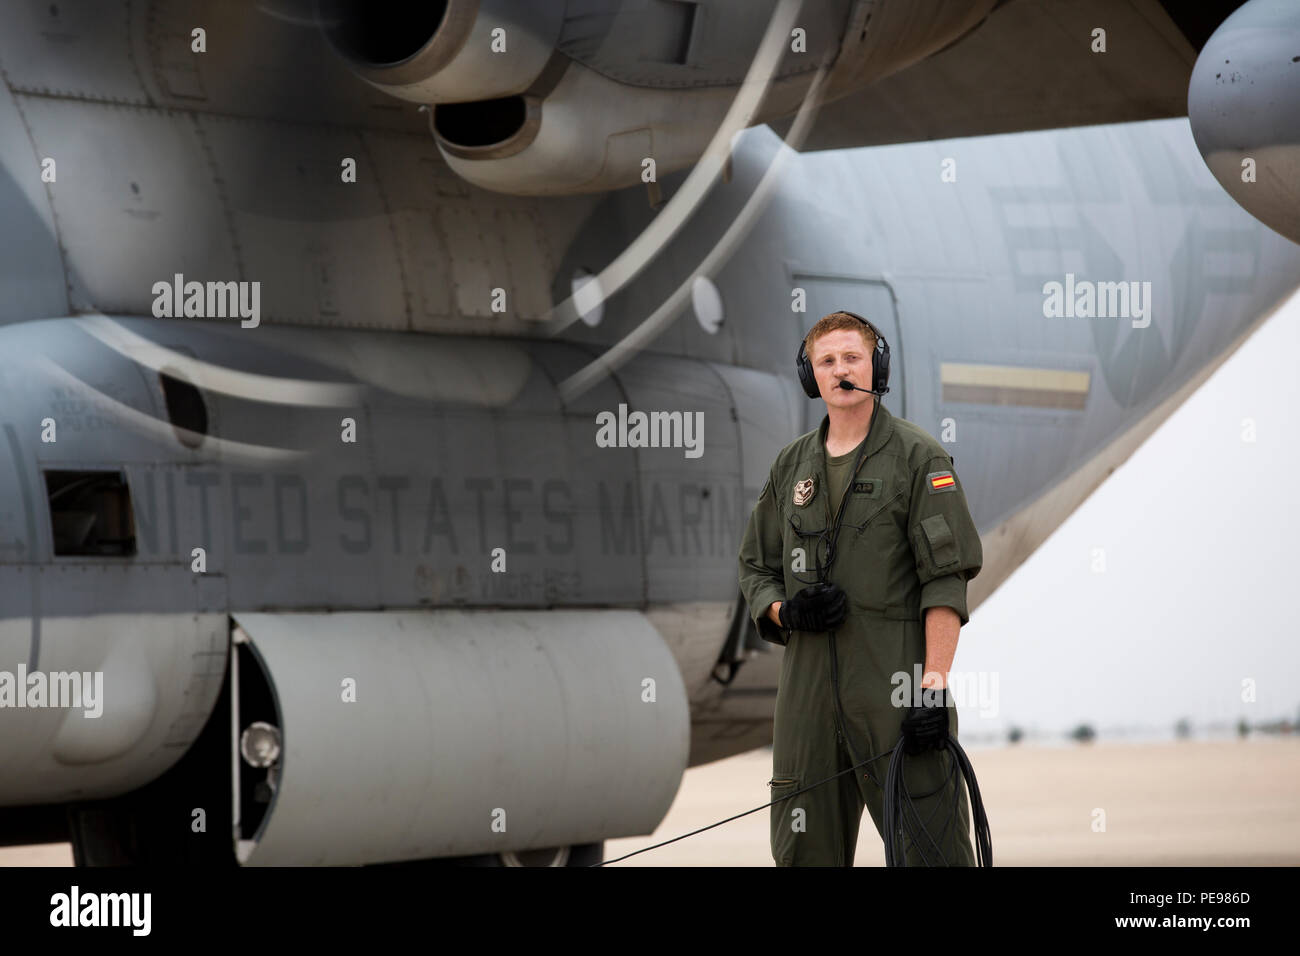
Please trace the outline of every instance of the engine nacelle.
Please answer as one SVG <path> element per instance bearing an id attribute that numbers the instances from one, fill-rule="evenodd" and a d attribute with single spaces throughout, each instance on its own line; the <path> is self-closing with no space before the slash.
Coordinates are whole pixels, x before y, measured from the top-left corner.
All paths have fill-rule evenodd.
<path id="1" fill-rule="evenodd" d="M 366 0 L 322 0 L 321 17 L 326 36 L 364 80 L 397 97 L 433 106 L 433 135 L 450 169 L 483 189 L 517 195 L 564 195 L 617 189 L 638 184 L 652 159 L 656 179 L 696 163 L 741 94 L 751 54 L 770 28 L 785 42 L 786 27 L 801 35 L 798 54 L 784 48 L 744 124 L 753 125 L 793 115 L 804 99 L 819 63 L 835 60 L 821 93 L 826 100 L 845 95 L 940 50 L 975 28 L 994 6 L 994 0 L 896 0 L 872 4 L 849 0 L 807 0 L 797 15 L 773 0 L 721 0 L 700 4 L 625 5 L 605 0 L 575 13 L 558 0 L 445 0 L 395 13 Z"/>
<path id="2" fill-rule="evenodd" d="M 403 4 L 376 4 L 371 0 L 321 0 L 318 17 L 325 36 L 363 79 L 391 95 L 417 103 L 428 104 L 504 97 L 524 92 L 539 77 L 554 52 L 564 17 L 565 4 L 553 2 L 521 3 L 516 0 L 444 0 Z"/>
<path id="3" fill-rule="evenodd" d="M 231 678 L 238 704 L 231 720 L 241 732 L 235 792 L 242 795 L 236 823 L 238 859 L 247 865 L 345 865 L 569 846 L 652 832 L 669 809 L 688 761 L 690 710 L 676 661 L 657 630 L 636 610 L 385 611 L 333 613 L 236 613 L 238 642 L 256 651 Z M 246 693 L 249 682 L 269 688 L 261 695 Z"/>
<path id="4" fill-rule="evenodd" d="M 1203 48 L 1193 70 L 1188 93 L 1188 113 L 1195 142 L 1209 168 L 1226 191 L 1256 219 L 1293 241 L 1300 242 L 1300 5 L 1293 0 L 1250 0 L 1222 23 Z"/>

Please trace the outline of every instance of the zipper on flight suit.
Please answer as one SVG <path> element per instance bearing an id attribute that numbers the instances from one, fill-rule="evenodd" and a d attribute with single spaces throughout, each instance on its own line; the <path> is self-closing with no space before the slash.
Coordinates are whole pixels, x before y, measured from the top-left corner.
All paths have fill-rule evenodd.
<path id="1" fill-rule="evenodd" d="M 832 629 L 828 634 L 829 651 L 834 703 L 837 731 L 837 742 L 843 742 L 848 750 L 852 764 L 858 764 L 857 758 L 845 728 L 842 705 L 840 697 L 839 688 L 835 633 Z M 871 425 L 869 425 L 868 432 L 863 441 L 860 455 L 853 470 L 846 480 L 844 490 L 834 517 L 832 537 L 833 547 L 837 546 L 840 526 L 844 509 L 849 498 L 850 490 L 858 472 L 866 459 L 866 444 L 870 437 Z M 828 494 L 826 500 L 826 515 L 830 521 Z M 873 409 L 872 426 L 879 407 Z M 834 552 L 830 558 L 833 562 Z"/>

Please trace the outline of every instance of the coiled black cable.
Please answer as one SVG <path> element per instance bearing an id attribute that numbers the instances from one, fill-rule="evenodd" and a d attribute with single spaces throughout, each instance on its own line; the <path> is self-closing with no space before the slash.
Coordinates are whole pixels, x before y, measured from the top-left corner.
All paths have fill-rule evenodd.
<path id="1" fill-rule="evenodd" d="M 907 866 L 905 837 L 916 849 L 925 866 L 951 865 L 942 852 L 941 845 L 947 835 L 949 827 L 959 816 L 962 787 L 952 787 L 953 797 L 945 825 L 937 840 L 931 835 L 914 802 L 916 796 L 907 791 L 903 769 L 906 757 L 904 742 L 901 738 L 894 749 L 887 770 L 884 789 L 884 841 L 886 866 Z M 964 750 L 954 736 L 948 735 L 939 746 L 940 752 L 950 755 L 950 769 L 945 779 L 933 793 L 953 782 L 955 774 L 959 771 L 966 783 L 973 817 L 978 866 L 992 866 L 991 836 L 986 813 L 974 771 Z M 922 836 L 928 843 L 928 847 L 922 843 Z"/>

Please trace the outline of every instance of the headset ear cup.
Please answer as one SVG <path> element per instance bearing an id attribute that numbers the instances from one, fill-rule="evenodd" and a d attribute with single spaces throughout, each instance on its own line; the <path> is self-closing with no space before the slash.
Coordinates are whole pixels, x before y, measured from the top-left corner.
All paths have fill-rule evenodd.
<path id="1" fill-rule="evenodd" d="M 811 364 L 805 352 L 803 343 L 801 342 L 796 360 L 797 370 L 799 379 L 805 393 L 810 398 L 819 398 L 820 394 Z"/>

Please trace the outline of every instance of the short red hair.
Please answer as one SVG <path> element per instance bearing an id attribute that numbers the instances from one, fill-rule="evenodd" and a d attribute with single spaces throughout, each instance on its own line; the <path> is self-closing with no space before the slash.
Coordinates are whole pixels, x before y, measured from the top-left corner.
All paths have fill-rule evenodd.
<path id="1" fill-rule="evenodd" d="M 869 354 L 873 353 L 877 347 L 876 337 L 869 327 L 857 318 L 844 312 L 837 311 L 824 316 L 809 330 L 804 340 L 804 350 L 811 361 L 813 354 L 812 346 L 816 339 L 830 332 L 841 330 L 855 330 L 862 333 Z"/>

